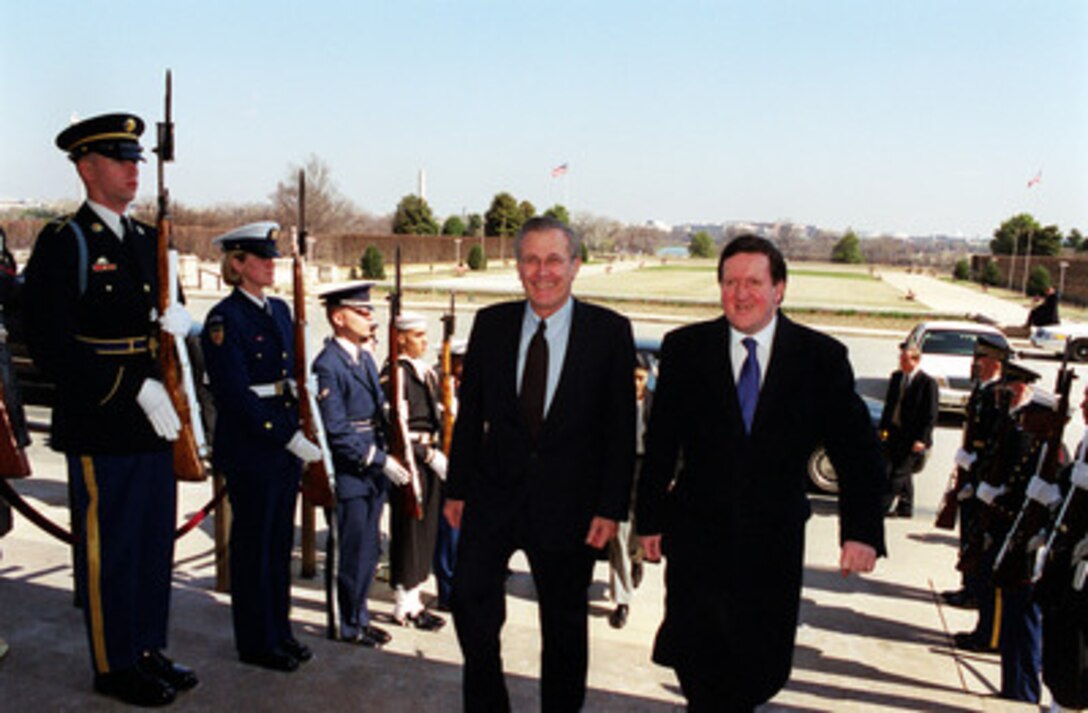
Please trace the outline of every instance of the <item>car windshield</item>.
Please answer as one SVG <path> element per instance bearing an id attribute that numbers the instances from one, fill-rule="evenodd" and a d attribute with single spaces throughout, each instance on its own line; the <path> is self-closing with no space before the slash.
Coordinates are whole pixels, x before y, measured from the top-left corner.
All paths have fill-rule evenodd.
<path id="1" fill-rule="evenodd" d="M 933 331 L 925 333 L 921 345 L 921 351 L 926 354 L 973 356 L 975 344 L 979 335 L 973 332 L 953 331 Z"/>

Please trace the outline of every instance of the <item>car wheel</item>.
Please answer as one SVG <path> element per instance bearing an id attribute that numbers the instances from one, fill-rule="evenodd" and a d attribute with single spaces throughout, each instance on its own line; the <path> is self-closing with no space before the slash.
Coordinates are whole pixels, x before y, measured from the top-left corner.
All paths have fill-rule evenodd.
<path id="1" fill-rule="evenodd" d="M 1084 362 L 1088 361 L 1088 339 L 1077 339 L 1070 345 L 1071 358 L 1076 361 L 1080 362 Z"/>
<path id="2" fill-rule="evenodd" d="M 810 456 L 808 463 L 808 472 L 811 482 L 816 489 L 822 493 L 837 494 L 839 489 L 837 475 L 823 446 L 816 448 Z"/>

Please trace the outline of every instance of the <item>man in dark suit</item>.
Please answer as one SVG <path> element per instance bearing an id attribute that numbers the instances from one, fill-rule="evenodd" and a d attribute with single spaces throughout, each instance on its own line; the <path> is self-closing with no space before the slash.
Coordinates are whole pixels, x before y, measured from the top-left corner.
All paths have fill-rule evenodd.
<path id="1" fill-rule="evenodd" d="M 752 234 L 736 238 L 723 249 L 718 268 L 724 318 L 693 324 L 665 336 L 636 501 L 636 525 L 649 560 L 666 555 L 666 615 L 655 640 L 654 661 L 674 668 L 691 711 L 746 711 L 771 698 L 786 682 L 790 671 L 800 597 L 805 523 L 811 513 L 806 494 L 806 464 L 813 449 L 822 441 L 839 475 L 842 551 L 839 565 L 843 574 L 871 571 L 884 549 L 881 501 L 886 484 L 879 444 L 864 405 L 854 390 L 854 379 L 845 348 L 835 340 L 790 321 L 778 311 L 786 286 L 786 265 L 775 245 Z"/>
<path id="2" fill-rule="evenodd" d="M 919 367 L 921 352 L 917 347 L 901 343 L 899 358 L 900 369 L 894 372 L 890 378 L 879 427 L 885 447 L 885 452 L 890 468 L 889 490 L 885 500 L 886 515 L 908 518 L 912 517 L 913 497 L 913 475 L 921 471 L 932 443 L 932 432 L 938 416 L 938 390 L 936 382 Z"/>
<path id="3" fill-rule="evenodd" d="M 596 554 L 616 532 L 617 522 L 627 518 L 634 461 L 635 404 L 632 374 L 635 360 L 630 322 L 612 311 L 571 298 L 571 286 L 580 266 L 578 237 L 562 222 L 551 218 L 533 218 L 522 227 L 515 242 L 518 271 L 528 300 L 499 304 L 480 311 L 475 318 L 467 352 L 451 454 L 445 513 L 452 526 L 462 528 L 453 591 L 453 615 L 464 659 L 463 698 L 465 711 L 508 712 L 510 703 L 503 676 L 499 635 L 505 618 L 504 582 L 508 560 L 515 550 L 523 549 L 529 561 L 539 601 L 542 639 L 541 700 L 544 711 L 577 711 L 584 703 L 588 660 L 587 593 Z"/>

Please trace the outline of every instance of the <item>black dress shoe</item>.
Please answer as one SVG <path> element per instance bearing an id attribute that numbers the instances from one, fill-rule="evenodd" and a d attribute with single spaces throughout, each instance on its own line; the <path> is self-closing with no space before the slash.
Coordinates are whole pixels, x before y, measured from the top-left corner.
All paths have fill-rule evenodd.
<path id="1" fill-rule="evenodd" d="M 609 624 L 614 628 L 619 629 L 624 627 L 627 620 L 629 607 L 625 604 L 619 604 L 609 617 Z"/>
<path id="2" fill-rule="evenodd" d="M 990 646 L 989 642 L 981 640 L 974 632 L 958 632 L 953 635 L 953 639 L 955 644 L 955 648 L 967 651 L 979 653 L 994 653 L 998 651 L 997 647 Z"/>
<path id="3" fill-rule="evenodd" d="M 104 674 L 96 674 L 94 678 L 94 691 L 114 697 L 128 704 L 143 707 L 157 707 L 172 703 L 176 696 L 175 689 L 162 680 L 145 672 L 137 666 L 120 671 Z"/>
<path id="4" fill-rule="evenodd" d="M 267 651 L 240 653 L 239 657 L 242 662 L 272 670 L 287 672 L 293 672 L 299 668 L 299 660 L 279 647 Z"/>
<path id="5" fill-rule="evenodd" d="M 345 639 L 346 642 L 370 648 L 379 648 L 389 642 L 392 637 L 384 630 L 372 625 L 365 626 L 353 637 Z"/>
<path id="6" fill-rule="evenodd" d="M 411 626 L 424 631 L 438 631 L 444 626 L 446 622 L 444 618 L 425 609 L 416 614 L 408 614 L 404 620 L 396 620 L 399 625 L 406 626 Z"/>
<path id="7" fill-rule="evenodd" d="M 976 598 L 965 591 L 961 590 L 960 591 L 944 593 L 948 596 L 942 595 L 942 600 L 950 606 L 969 609 L 978 609 L 978 602 Z"/>
<path id="8" fill-rule="evenodd" d="M 289 637 L 281 643 L 281 649 L 295 658 L 301 663 L 309 661 L 314 657 L 311 649 L 293 637 Z"/>
<path id="9" fill-rule="evenodd" d="M 191 690 L 198 685 L 199 680 L 195 673 L 192 669 L 176 663 L 157 650 L 143 653 L 138 663 L 138 667 L 144 672 L 160 679 L 179 692 Z"/>

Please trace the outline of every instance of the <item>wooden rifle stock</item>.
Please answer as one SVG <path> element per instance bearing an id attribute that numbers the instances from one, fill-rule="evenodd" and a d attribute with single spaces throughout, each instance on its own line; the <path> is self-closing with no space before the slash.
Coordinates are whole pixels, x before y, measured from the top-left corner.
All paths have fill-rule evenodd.
<path id="1" fill-rule="evenodd" d="M 400 364 L 400 351 L 396 321 L 401 311 L 401 263 L 400 246 L 397 245 L 395 255 L 395 277 L 394 290 L 390 293 L 389 340 L 389 425 L 388 431 L 389 455 L 396 459 L 411 475 L 408 485 L 401 486 L 404 511 L 411 518 L 422 520 L 423 516 L 421 484 L 412 449 L 407 422 L 408 417 Z"/>
<path id="2" fill-rule="evenodd" d="M 207 475 L 193 427 L 193 414 L 183 386 L 177 350 L 185 345 L 176 343 L 175 337 L 165 330 L 159 330 L 158 359 L 164 385 L 182 425 L 177 439 L 173 444 L 173 466 L 176 478 L 183 481 L 203 481 Z M 164 164 L 173 160 L 174 142 L 171 114 L 171 72 L 166 70 L 165 119 L 158 124 L 157 168 L 158 174 L 158 207 L 156 225 L 158 235 L 157 258 L 158 289 L 157 306 L 160 315 L 165 313 L 173 301 L 172 271 L 170 267 L 170 245 L 171 227 L 169 209 L 169 195 L 164 183 Z"/>
<path id="3" fill-rule="evenodd" d="M 454 398 L 455 380 L 452 370 L 452 341 L 455 328 L 455 298 L 452 289 L 450 295 L 450 308 L 448 313 L 442 317 L 443 327 L 443 337 L 441 355 L 441 389 L 442 419 L 441 445 L 444 453 L 448 456 L 450 450 L 455 416 L 454 411 Z"/>
<path id="4" fill-rule="evenodd" d="M 315 395 L 310 387 L 310 359 L 307 336 L 308 328 L 303 254 L 306 237 L 304 225 L 304 174 L 299 173 L 300 226 L 296 240 L 292 240 L 293 268 L 294 347 L 295 354 L 294 373 L 298 393 L 300 428 L 307 439 L 319 446 L 322 452 L 322 459 L 305 465 L 300 488 L 305 498 L 315 505 L 326 508 L 336 505 L 332 482 L 333 468 Z"/>
<path id="5" fill-rule="evenodd" d="M 24 449 L 18 443 L 4 397 L 4 384 L 0 379 L 0 478 L 11 479 L 27 477 L 31 474 L 31 468 Z"/>
<path id="6" fill-rule="evenodd" d="M 959 505 L 959 493 L 963 486 L 967 473 L 964 469 L 957 467 L 950 475 L 947 487 L 937 511 L 934 526 L 940 529 L 953 530 L 955 526 Z"/>

